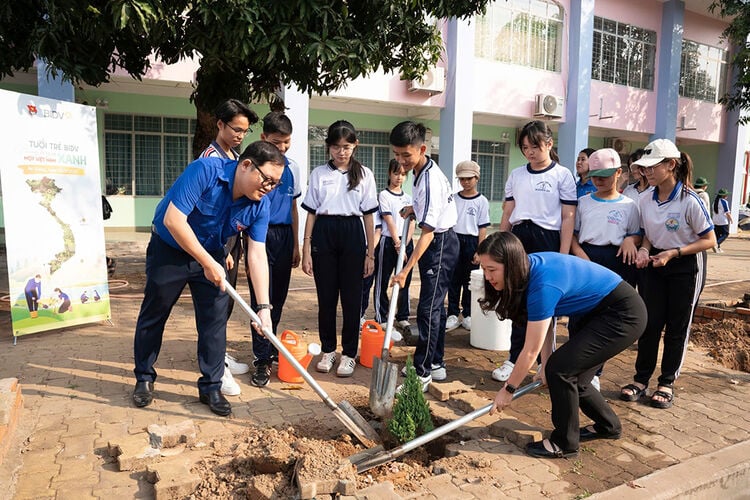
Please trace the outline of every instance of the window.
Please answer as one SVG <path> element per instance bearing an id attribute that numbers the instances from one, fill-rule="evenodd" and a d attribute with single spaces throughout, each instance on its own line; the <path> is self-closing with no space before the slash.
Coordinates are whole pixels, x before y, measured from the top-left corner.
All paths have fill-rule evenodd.
<path id="1" fill-rule="evenodd" d="M 594 21 L 592 68 L 592 79 L 643 89 L 653 90 L 656 46 L 656 32 L 595 16 Z"/>
<path id="2" fill-rule="evenodd" d="M 693 41 L 683 40 L 682 49 L 679 94 L 684 97 L 716 103 L 725 91 L 728 57 L 727 50 L 698 43 Z"/>
<path id="3" fill-rule="evenodd" d="M 195 119 L 112 114 L 105 114 L 104 126 L 105 136 L 105 174 L 119 194 L 155 196 L 163 196 L 185 167 L 192 159 L 192 141 L 195 129 Z"/>
<path id="4" fill-rule="evenodd" d="M 510 143 L 506 142 L 496 142 L 477 140 L 472 141 L 472 160 L 476 161 L 480 166 L 481 175 L 476 189 L 490 201 L 504 201 L 504 190 L 508 174 L 508 170 Z"/>
<path id="5" fill-rule="evenodd" d="M 494 2 L 488 5 L 486 14 L 477 18 L 475 37 L 475 53 L 477 57 L 556 72 L 561 72 L 561 61 L 563 22 L 563 10 L 557 3 L 547 0 L 509 0 L 504 2 Z"/>
<path id="6" fill-rule="evenodd" d="M 393 157 L 389 140 L 389 132 L 358 130 L 359 144 L 355 153 L 355 158 L 374 172 L 378 192 L 387 187 L 388 183 L 388 164 Z M 327 133 L 327 127 L 309 126 L 309 162 L 310 170 L 327 162 L 329 157 L 325 141 Z"/>

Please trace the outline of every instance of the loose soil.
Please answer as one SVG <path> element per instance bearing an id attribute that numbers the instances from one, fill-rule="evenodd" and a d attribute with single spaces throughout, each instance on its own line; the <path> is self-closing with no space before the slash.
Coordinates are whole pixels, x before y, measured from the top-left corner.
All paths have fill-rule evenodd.
<path id="1" fill-rule="evenodd" d="M 737 319 L 727 319 L 692 325 L 691 340 L 695 345 L 706 349 L 707 353 L 723 365 L 731 369 L 750 372 L 750 324 Z"/>

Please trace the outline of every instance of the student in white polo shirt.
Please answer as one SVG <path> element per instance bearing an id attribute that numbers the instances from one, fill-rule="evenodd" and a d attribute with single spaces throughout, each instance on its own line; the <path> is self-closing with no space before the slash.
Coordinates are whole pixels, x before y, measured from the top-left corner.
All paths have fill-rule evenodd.
<path id="1" fill-rule="evenodd" d="M 646 146 L 644 156 L 635 162 L 654 190 L 640 198 L 639 203 L 643 240 L 637 255 L 636 266 L 645 269 L 643 286 L 641 292 L 648 311 L 647 327 L 638 342 L 634 381 L 621 389 L 620 400 L 635 401 L 646 394 L 646 389 L 656 367 L 661 333 L 664 329 L 664 345 L 657 389 L 651 396 L 650 405 L 662 409 L 671 407 L 674 397 L 673 385 L 678 375 L 684 359 L 694 309 L 704 285 L 706 273 L 706 250 L 717 244 L 711 217 L 697 194 L 692 189 L 692 162 L 669 139 L 657 139 Z"/>
<path id="2" fill-rule="evenodd" d="M 527 166 L 514 169 L 507 179 L 500 230 L 513 232 L 521 241 L 527 254 L 545 251 L 552 251 L 569 254 L 574 227 L 577 199 L 576 184 L 571 171 L 557 163 L 559 159 L 553 148 L 552 130 L 543 121 L 531 121 L 520 130 L 517 144 L 528 161 Z M 510 358 L 492 372 L 492 378 L 499 381 L 507 380 L 524 345 L 525 329 L 513 326 L 511 336 Z"/>
<path id="3" fill-rule="evenodd" d="M 358 143 L 356 130 L 350 122 L 340 120 L 330 125 L 325 141 L 332 160 L 315 168 L 310 174 L 308 190 L 301 207 L 308 212 L 304 234 L 302 268 L 305 273 L 314 277 L 319 305 L 318 317 L 319 331 L 323 354 L 316 366 L 317 371 L 328 373 L 335 365 L 337 342 L 336 326 L 337 306 L 340 297 L 343 320 L 342 329 L 342 356 L 336 372 L 341 378 L 353 375 L 359 340 L 359 325 L 363 278 L 373 273 L 375 248 L 373 215 L 378 209 L 376 186 L 373 172 L 353 157 Z"/>
<path id="4" fill-rule="evenodd" d="M 390 139 L 394 155 L 406 172 L 414 169 L 414 177 L 412 193 L 413 206 L 404 208 L 404 218 L 414 215 L 421 234 L 412 254 L 399 274 L 393 276 L 392 283 L 398 282 L 401 287 L 405 286 L 406 278 L 415 265 L 419 264 L 421 286 L 417 314 L 419 338 L 414 355 L 414 367 L 425 392 L 432 380 L 444 380 L 447 376 L 443 358 L 444 352 L 445 328 L 447 315 L 444 303 L 458 256 L 458 239 L 452 228 L 456 224 L 457 218 L 452 185 L 436 163 L 426 155 L 426 128 L 422 124 L 406 121 L 398 124 L 391 132 Z"/>

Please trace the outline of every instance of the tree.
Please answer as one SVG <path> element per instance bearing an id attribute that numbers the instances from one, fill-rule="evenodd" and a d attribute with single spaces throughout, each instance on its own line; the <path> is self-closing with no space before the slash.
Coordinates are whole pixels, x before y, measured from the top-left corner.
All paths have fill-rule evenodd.
<path id="1" fill-rule="evenodd" d="M 750 2 L 746 0 L 714 0 L 709 7 L 709 11 L 713 13 L 717 11 L 723 18 L 732 18 L 730 23 L 723 33 L 723 37 L 737 49 L 732 55 L 731 62 L 734 68 L 736 77 L 731 89 L 719 101 L 729 109 L 733 110 L 737 109 L 744 110 L 750 109 L 750 45 L 747 40 L 750 35 Z M 750 123 L 750 116 L 742 115 L 739 122 L 743 124 Z"/>
<path id="2" fill-rule="evenodd" d="M 141 79 L 149 68 L 148 56 L 153 53 L 157 60 L 172 64 L 184 58 L 196 57 L 199 61 L 195 90 L 191 97 L 197 109 L 198 128 L 193 145 L 196 154 L 215 136 L 212 112 L 217 104 L 227 98 L 234 97 L 247 102 L 267 99 L 274 106 L 283 106 L 275 95 L 281 84 L 294 83 L 303 92 L 325 94 L 340 88 L 347 82 L 381 68 L 386 71 L 399 70 L 405 80 L 419 77 L 440 58 L 443 43 L 433 19 L 453 17 L 466 18 L 483 12 L 489 0 L 293 0 L 283 2 L 269 0 L 27 0 L 23 2 L 6 2 L 0 9 L 0 79 L 31 68 L 36 57 L 46 60 L 50 72 L 76 83 L 82 82 L 96 86 L 107 82 L 115 68 L 121 68 L 134 78 Z"/>

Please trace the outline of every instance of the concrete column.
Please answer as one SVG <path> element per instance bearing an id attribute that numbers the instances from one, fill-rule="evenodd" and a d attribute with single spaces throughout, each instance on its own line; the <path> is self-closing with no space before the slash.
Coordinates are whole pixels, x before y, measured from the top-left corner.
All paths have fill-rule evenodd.
<path id="1" fill-rule="evenodd" d="M 441 169 L 449 179 L 453 179 L 455 165 L 460 161 L 471 159 L 471 146 L 473 127 L 474 94 L 473 89 L 474 33 L 474 26 L 467 20 L 452 18 L 447 23 L 446 57 L 447 61 L 447 76 L 445 96 L 445 105 L 440 114 L 440 163 Z"/>
<path id="2" fill-rule="evenodd" d="M 593 38 L 594 0 L 571 1 L 569 20 L 569 73 L 567 85 L 566 108 L 566 115 L 565 122 L 559 125 L 557 146 L 561 164 L 570 169 L 575 177 L 575 165 L 578 152 L 588 147 L 591 81 L 591 65 L 593 54 Z"/>
<path id="3" fill-rule="evenodd" d="M 287 153 L 288 157 L 296 161 L 300 168 L 300 179 L 303 195 L 297 199 L 299 219 L 299 229 L 298 238 L 301 246 L 304 233 L 304 228 L 307 212 L 299 207 L 304 197 L 308 181 L 309 166 L 308 161 L 309 156 L 308 151 L 309 103 L 309 96 L 305 93 L 300 92 L 296 85 L 291 84 L 281 89 L 280 94 L 287 108 L 285 112 L 292 122 L 293 129 L 291 146 Z"/>
<path id="4" fill-rule="evenodd" d="M 47 63 L 42 59 L 36 59 L 37 74 L 38 96 L 48 98 L 71 102 L 75 102 L 75 93 L 73 85 L 70 81 L 64 81 L 60 75 L 56 77 L 47 74 Z"/>
<path id="5" fill-rule="evenodd" d="M 674 142 L 676 137 L 677 109 L 678 105 L 680 72 L 684 22 L 684 14 L 685 6 L 683 0 L 667 0 L 663 5 L 658 59 L 657 64 L 658 69 L 657 80 L 657 97 L 655 130 L 650 139 L 667 138 Z"/>

